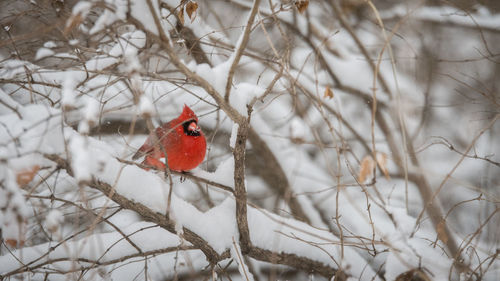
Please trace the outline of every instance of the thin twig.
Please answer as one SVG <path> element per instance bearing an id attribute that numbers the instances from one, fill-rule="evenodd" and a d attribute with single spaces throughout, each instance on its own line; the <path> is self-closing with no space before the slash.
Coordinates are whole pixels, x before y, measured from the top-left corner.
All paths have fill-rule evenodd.
<path id="1" fill-rule="evenodd" d="M 251 10 L 243 33 L 240 38 L 238 42 L 239 43 L 236 47 L 236 52 L 230 57 L 233 58 L 232 63 L 229 70 L 225 89 L 225 93 L 224 100 L 229 103 L 229 98 L 230 96 L 233 79 L 235 72 L 237 66 L 240 60 L 244 50 L 248 42 L 252 28 L 255 17 L 259 8 L 260 0 L 254 0 L 254 2 Z"/>

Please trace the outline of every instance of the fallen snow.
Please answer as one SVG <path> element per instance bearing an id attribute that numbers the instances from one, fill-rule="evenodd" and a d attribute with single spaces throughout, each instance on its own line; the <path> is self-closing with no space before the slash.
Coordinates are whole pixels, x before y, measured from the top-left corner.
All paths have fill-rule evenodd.
<path id="1" fill-rule="evenodd" d="M 412 19 L 426 20 L 449 23 L 467 26 L 475 28 L 479 26 L 483 28 L 499 29 L 500 14 L 490 14 L 486 7 L 479 6 L 476 13 L 467 14 L 463 12 L 463 10 L 458 8 L 447 6 L 438 6 L 430 7 L 426 6 L 413 10 L 408 10 L 408 8 L 403 5 L 396 5 L 393 9 L 386 11 L 380 13 L 383 20 L 396 16 L 399 17 L 405 17 L 409 12 Z"/>
<path id="2" fill-rule="evenodd" d="M 225 185 L 234 189 L 234 158 L 231 156 L 224 160 L 220 162 L 220 163 L 217 167 L 216 171 L 212 173 L 206 171 L 199 168 L 197 168 L 190 172 L 199 177 L 215 182 Z"/>
<path id="3" fill-rule="evenodd" d="M 52 41 L 48 41 L 46 42 L 42 45 L 46 48 L 53 48 L 57 47 L 56 43 L 55 43 Z"/>
<path id="4" fill-rule="evenodd" d="M 69 148 L 71 155 L 71 165 L 75 178 L 79 181 L 86 181 L 92 179 L 92 172 L 90 169 L 89 164 L 91 163 L 89 154 L 88 150 L 88 146 L 87 139 L 83 136 L 75 134 L 70 138 Z"/>
<path id="5" fill-rule="evenodd" d="M 447 280 L 449 277 L 449 268 L 453 265 L 453 260 L 445 256 L 440 248 L 432 246 L 431 243 L 437 236 L 432 233 L 426 233 L 426 231 L 421 231 L 411 238 L 410 237 L 412 231 L 415 224 L 416 219 L 407 215 L 405 208 L 388 207 L 398 226 L 392 231 L 386 231 L 390 229 L 385 229 L 386 233 L 384 240 L 390 243 L 389 255 L 387 256 L 385 278 L 388 280 L 395 280 L 397 276 L 409 270 L 416 268 L 425 268 L 435 280 Z"/>
<path id="6" fill-rule="evenodd" d="M 75 258 L 93 260 L 104 262 L 121 258 L 121 257 L 137 253 L 136 248 L 131 245 L 120 233 L 115 231 L 110 233 L 94 234 L 76 241 L 66 242 L 64 246 L 57 247 L 52 251 L 47 251 L 56 244 L 52 242 L 42 244 L 13 251 L 12 255 L 14 255 L 18 258 L 13 258 L 10 253 L 0 257 L 0 272 L 5 273 L 16 269 L 24 264 L 31 263 L 32 266 L 45 262 L 46 260 L 59 259 L 67 260 L 68 262 L 56 263 L 56 267 L 60 270 L 71 270 L 75 265 L 79 267 L 92 264 L 84 262 L 72 263 Z M 138 222 L 120 230 L 136 245 L 143 251 L 148 251 L 170 247 L 175 247 L 180 245 L 180 239 L 176 235 L 172 234 L 158 226 L 147 222 Z M 46 252 L 50 253 L 42 259 L 38 258 Z"/>
<path id="7" fill-rule="evenodd" d="M 245 262 L 244 257 L 238 244 L 236 238 L 235 240 L 233 236 L 233 246 L 230 250 L 231 256 L 233 259 L 238 265 L 238 269 L 241 276 L 243 280 L 252 281 L 254 280 L 254 278 L 248 267 Z"/>
<path id="8" fill-rule="evenodd" d="M 95 99 L 91 97 L 90 97 L 86 99 L 86 104 L 84 109 L 84 113 L 83 113 L 85 120 L 90 123 L 95 123 L 98 121 L 100 112 L 100 102 Z"/>
<path id="9" fill-rule="evenodd" d="M 56 232 L 60 227 L 60 226 L 64 219 L 63 215 L 64 214 L 57 210 L 51 210 L 46 216 L 44 225 L 47 230 L 52 233 Z"/>
<path id="10" fill-rule="evenodd" d="M 136 202 L 141 203 L 157 212 L 165 213 L 167 206 L 168 185 L 158 176 L 134 166 L 125 165 L 118 162 L 111 154 L 114 150 L 109 148 L 106 144 L 89 137 L 80 136 L 74 131 L 66 129 L 65 133 L 70 141 L 69 149 L 73 171 L 77 180 L 89 180 L 93 176 L 101 181 L 114 186 L 117 193 Z M 311 244 L 338 240 L 330 232 L 315 229 L 295 220 L 283 218 L 263 210 L 257 210 L 248 206 L 248 221 L 252 243 L 258 247 L 276 251 L 297 254 L 335 267 L 338 261 L 334 261 L 319 248 Z M 199 211 L 192 205 L 173 194 L 172 199 L 172 206 L 173 216 L 179 225 L 187 228 L 196 233 L 211 245 L 217 252 L 221 253 L 233 247 L 233 237 L 238 237 L 238 233 L 235 216 L 235 203 L 234 198 L 228 197 L 220 204 L 204 213 Z M 345 257 L 351 264 L 350 273 L 359 277 L 364 270 L 363 276 L 372 276 L 376 275 L 364 266 L 366 262 L 351 249 L 345 249 Z M 234 161 L 231 157 L 222 162 L 214 174 L 218 182 L 233 186 L 233 179 Z M 80 249 L 79 256 L 94 259 L 99 258 L 102 252 L 89 252 L 89 247 L 83 247 L 82 242 L 75 242 L 80 247 L 68 247 L 75 249 Z M 32 248 L 23 249 L 23 254 L 25 261 L 35 257 L 37 253 L 42 252 L 46 245 L 39 245 Z M 19 266 L 18 262 L 7 255 L 0 258 L 4 272 Z M 128 246 L 113 247 L 106 255 L 110 258 L 123 255 Z M 339 248 L 335 245 L 320 246 L 335 256 L 339 253 Z M 50 254 L 49 258 L 55 258 L 63 256 L 63 250 L 56 250 Z M 92 235 L 86 243 L 96 243 L 91 239 L 96 239 Z M 298 243 L 297 237 L 307 242 Z M 148 247 L 160 245 L 155 242 Z M 115 233 L 111 237 L 120 236 Z M 110 245 L 105 243 L 104 249 Z M 105 233 L 99 237 L 106 237 Z"/>
<path id="11" fill-rule="evenodd" d="M 56 53 L 54 51 L 48 48 L 39 48 L 35 56 L 35 60 L 39 60 L 53 55 Z"/>
<path id="12" fill-rule="evenodd" d="M 145 95 L 140 96 L 139 107 L 138 113 L 141 115 L 147 115 L 151 116 L 154 112 L 154 108 L 150 98 Z"/>
<path id="13" fill-rule="evenodd" d="M 71 75 L 67 75 L 63 82 L 62 87 L 61 97 L 61 102 L 64 107 L 75 107 L 76 105 L 76 95 L 75 91 L 76 91 L 77 82 Z"/>

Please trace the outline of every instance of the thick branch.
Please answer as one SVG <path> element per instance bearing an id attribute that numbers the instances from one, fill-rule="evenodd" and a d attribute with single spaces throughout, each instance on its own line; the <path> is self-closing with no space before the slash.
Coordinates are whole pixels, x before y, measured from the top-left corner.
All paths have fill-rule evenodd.
<path id="1" fill-rule="evenodd" d="M 115 192 L 113 187 L 110 184 L 94 179 L 84 183 L 92 188 L 99 190 L 119 205 L 125 209 L 133 210 L 142 216 L 147 221 L 155 223 L 172 233 L 177 233 L 175 229 L 175 222 L 171 221 L 163 214 L 153 211 L 141 203 L 135 202 Z M 220 255 L 205 241 L 195 233 L 184 227 L 183 230 L 183 237 L 189 242 L 203 252 L 210 263 L 214 264 L 230 256 L 228 251 Z M 45 157 L 57 163 L 62 168 L 66 170 L 72 176 L 72 171 L 66 160 L 54 154 L 50 155 L 45 155 Z"/>
<path id="2" fill-rule="evenodd" d="M 267 262 L 286 265 L 309 272 L 314 272 L 330 278 L 339 271 L 336 269 L 317 261 L 302 257 L 295 254 L 283 253 L 279 253 L 253 246 L 248 239 L 247 254 L 254 259 Z M 177 233 L 175 229 L 175 222 L 171 221 L 163 214 L 153 211 L 143 204 L 133 201 L 113 191 L 115 189 L 109 184 L 95 179 L 84 183 L 90 187 L 99 190 L 123 208 L 135 211 L 139 214 L 147 221 L 158 224 L 161 227 L 172 233 Z M 230 257 L 229 251 L 218 254 L 205 240 L 195 233 L 187 228 L 183 226 L 183 238 L 205 254 L 208 261 L 213 264 Z M 53 154 L 46 154 L 46 158 L 55 162 L 60 167 L 66 170 L 72 176 L 72 171 L 68 162 L 60 156 Z"/>
<path id="3" fill-rule="evenodd" d="M 278 254 L 268 250 L 263 249 L 256 247 L 251 247 L 248 254 L 249 256 L 258 260 L 264 261 L 276 264 L 281 264 L 290 266 L 299 269 L 310 272 L 315 272 L 330 279 L 334 274 L 335 275 L 340 271 L 316 261 L 313 261 L 309 259 L 295 255 L 296 254 L 282 253 Z M 346 278 L 335 279 L 338 280 L 346 280 Z"/>
<path id="4" fill-rule="evenodd" d="M 234 159 L 234 180 L 235 188 L 236 210 L 236 217 L 238 228 L 240 235 L 240 245 L 243 255 L 248 252 L 250 244 L 250 237 L 247 218 L 247 203 L 245 181 L 245 159 L 246 141 L 248 133 L 248 125 L 245 123 L 238 127 L 236 142 L 233 153 Z"/>

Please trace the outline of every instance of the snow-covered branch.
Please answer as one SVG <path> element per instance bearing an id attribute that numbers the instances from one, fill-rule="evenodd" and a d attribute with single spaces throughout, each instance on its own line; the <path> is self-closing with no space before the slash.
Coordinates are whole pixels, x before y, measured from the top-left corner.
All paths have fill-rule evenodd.
<path id="1" fill-rule="evenodd" d="M 498 267 L 499 162 L 498 121 L 500 108 L 498 71 L 500 38 L 497 21 L 500 8 L 494 1 L 450 3 L 371 1 L 288 1 L 104 0 L 54 1 L 0 0 L 0 234 L 0 279 L 67 280 L 236 280 L 414 280 L 499 280 Z"/>

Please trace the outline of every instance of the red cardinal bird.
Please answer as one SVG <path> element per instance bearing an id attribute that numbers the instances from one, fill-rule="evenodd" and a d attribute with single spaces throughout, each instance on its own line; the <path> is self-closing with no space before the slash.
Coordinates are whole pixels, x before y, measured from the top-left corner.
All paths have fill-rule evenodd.
<path id="1" fill-rule="evenodd" d="M 145 157 L 143 164 L 152 166 L 161 170 L 165 170 L 164 159 L 164 153 L 166 151 L 169 169 L 181 172 L 193 169 L 199 165 L 204 159 L 206 151 L 206 140 L 204 135 L 197 123 L 198 119 L 194 112 L 188 106 L 184 105 L 183 111 L 180 116 L 155 129 L 156 137 L 151 134 L 133 157 L 134 160 L 144 155 Z"/>

